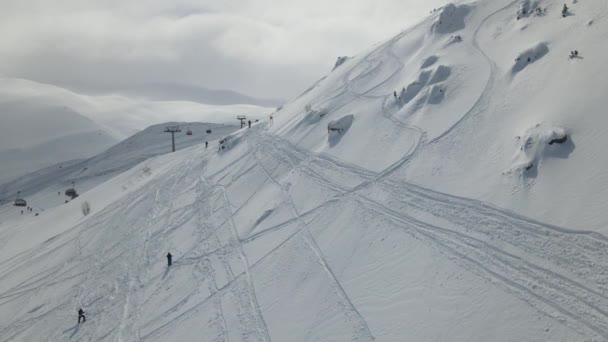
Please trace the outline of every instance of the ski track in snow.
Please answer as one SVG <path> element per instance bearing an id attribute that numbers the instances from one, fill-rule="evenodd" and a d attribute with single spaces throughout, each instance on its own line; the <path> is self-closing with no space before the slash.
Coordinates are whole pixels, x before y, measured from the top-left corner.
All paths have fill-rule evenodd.
<path id="1" fill-rule="evenodd" d="M 608 339 L 608 312 L 603 308 L 608 307 L 608 282 L 604 279 L 608 274 L 608 239 L 598 233 L 570 230 L 543 224 L 477 201 L 459 198 L 435 192 L 401 181 L 391 180 L 386 173 L 381 173 L 349 191 L 334 183 L 334 188 L 343 188 L 338 200 L 353 198 L 366 208 L 391 219 L 408 231 L 413 231 L 434 246 L 446 252 L 464 267 L 492 281 L 534 307 L 544 314 L 557 320 L 588 336 L 594 335 L 604 339 Z M 278 142 L 276 137 L 265 136 L 258 143 L 279 158 L 288 159 L 295 149 L 285 141 Z M 323 177 L 310 168 L 305 161 L 294 167 L 324 185 L 332 184 L 332 180 Z M 335 168 L 341 168 L 344 173 L 370 176 L 357 167 L 334 164 Z M 444 227 L 423 222 L 429 215 L 446 223 Z M 390 200 L 385 204 L 373 199 L 373 194 L 383 199 L 388 193 Z M 413 210 L 420 213 L 420 219 L 404 213 Z M 308 162 L 318 157 L 311 153 L 307 157 Z M 332 159 L 319 157 L 325 164 Z M 594 287 L 583 285 L 591 283 Z M 299 155 L 305 151 L 298 150 Z M 371 190 L 372 195 L 365 194 Z"/>
<path id="2" fill-rule="evenodd" d="M 306 234 L 306 243 L 317 257 L 319 262 L 331 280 L 342 301 L 350 308 L 348 318 L 355 324 L 359 324 L 360 326 L 357 336 L 353 336 L 352 341 L 375 340 L 364 318 L 358 311 L 346 293 L 340 282 L 335 275 L 328 264 L 309 229 L 307 224 L 302 220 L 301 216 L 289 194 L 287 189 L 266 170 L 258 158 L 256 151 L 251 151 L 251 153 L 256 159 L 256 161 L 259 166 L 264 172 L 269 180 L 280 187 L 284 198 L 289 204 L 293 214 L 297 219 L 301 228 L 305 230 Z"/>

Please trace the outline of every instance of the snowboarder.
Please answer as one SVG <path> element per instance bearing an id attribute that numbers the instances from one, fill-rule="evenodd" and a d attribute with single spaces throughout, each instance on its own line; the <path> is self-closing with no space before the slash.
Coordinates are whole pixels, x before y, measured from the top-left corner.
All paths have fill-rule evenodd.
<path id="1" fill-rule="evenodd" d="M 86 319 L 84 310 L 81 307 L 78 311 L 78 324 L 80 324 L 82 318 L 82 323 L 86 322 Z"/>
<path id="2" fill-rule="evenodd" d="M 172 257 L 171 253 L 168 253 L 167 256 L 167 260 L 169 268 L 171 265 L 172 267 Z"/>
<path id="3" fill-rule="evenodd" d="M 209 147 L 208 146 L 208 141 L 206 141 L 205 144 L 205 148 Z"/>
<path id="4" fill-rule="evenodd" d="M 251 128 L 251 120 L 248 120 L 248 127 Z"/>

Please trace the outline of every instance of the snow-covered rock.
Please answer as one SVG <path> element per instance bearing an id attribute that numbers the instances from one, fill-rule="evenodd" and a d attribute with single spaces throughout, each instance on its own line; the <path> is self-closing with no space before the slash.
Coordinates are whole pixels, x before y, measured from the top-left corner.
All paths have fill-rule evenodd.
<path id="1" fill-rule="evenodd" d="M 548 44 L 544 42 L 541 42 L 536 44 L 532 47 L 523 51 L 516 57 L 515 62 L 512 68 L 512 73 L 515 74 L 521 71 L 525 68 L 530 64 L 534 63 L 544 57 L 549 51 Z"/>
<path id="2" fill-rule="evenodd" d="M 536 177 L 538 173 L 543 160 L 547 158 L 567 158 L 574 150 L 574 145 L 571 137 L 569 138 L 564 128 L 558 127 L 548 127 L 545 125 L 538 124 L 527 129 L 520 135 L 515 138 L 515 151 L 511 167 L 506 172 L 506 174 L 517 173 L 526 177 Z"/>
<path id="3" fill-rule="evenodd" d="M 470 5 L 455 5 L 451 3 L 442 8 L 435 22 L 431 28 L 434 33 L 442 34 L 451 33 L 461 30 L 465 27 L 465 19 L 467 15 L 470 11 Z"/>

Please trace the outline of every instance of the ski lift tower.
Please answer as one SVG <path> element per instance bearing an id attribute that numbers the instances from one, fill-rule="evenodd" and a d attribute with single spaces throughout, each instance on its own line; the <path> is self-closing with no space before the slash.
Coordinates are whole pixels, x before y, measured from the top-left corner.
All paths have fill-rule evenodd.
<path id="1" fill-rule="evenodd" d="M 244 115 L 238 115 L 237 118 L 237 120 L 240 120 L 241 124 L 241 130 L 245 125 L 245 121 L 246 123 L 247 117 Z"/>
<path id="2" fill-rule="evenodd" d="M 175 133 L 181 132 L 179 126 L 169 126 L 163 131 L 166 133 L 171 133 L 172 139 L 172 152 L 175 152 L 175 139 L 174 137 Z"/>

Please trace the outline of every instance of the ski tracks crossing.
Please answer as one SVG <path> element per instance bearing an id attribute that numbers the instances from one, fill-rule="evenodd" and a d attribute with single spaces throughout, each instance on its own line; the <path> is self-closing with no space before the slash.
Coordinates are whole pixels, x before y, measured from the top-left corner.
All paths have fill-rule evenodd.
<path id="1" fill-rule="evenodd" d="M 291 164 L 292 169 L 304 174 L 325 187 L 332 183 L 334 189 L 341 189 L 335 200 L 355 199 L 362 207 L 390 220 L 407 231 L 415 234 L 432 246 L 448 254 L 462 267 L 490 281 L 533 307 L 543 314 L 556 320 L 587 336 L 594 336 L 599 339 L 608 339 L 608 283 L 605 279 L 608 271 L 608 239 L 597 233 L 576 231 L 544 224 L 478 201 L 455 197 L 426 189 L 416 185 L 390 178 L 388 173 L 380 172 L 373 179 L 363 178 L 361 184 L 349 189 L 320 173 L 319 169 L 311 166 L 317 160 L 330 164 L 333 158 L 322 157 L 296 148 L 281 138 L 260 134 L 255 144 L 278 160 L 301 160 L 300 164 Z M 370 175 L 356 167 L 334 163 L 332 167 L 352 176 Z M 309 230 L 307 236 L 312 247 L 322 259 L 322 252 L 315 245 Z M 292 153 L 308 155 L 291 158 Z"/>

